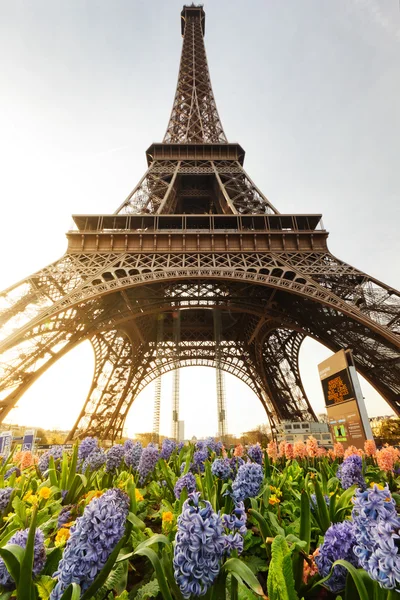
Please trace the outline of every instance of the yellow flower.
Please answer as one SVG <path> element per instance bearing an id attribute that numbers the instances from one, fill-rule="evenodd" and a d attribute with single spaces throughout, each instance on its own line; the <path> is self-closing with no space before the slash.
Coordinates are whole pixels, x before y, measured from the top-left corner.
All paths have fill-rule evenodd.
<path id="1" fill-rule="evenodd" d="M 136 501 L 138 501 L 139 502 L 144 500 L 144 498 L 140 492 L 136 487 L 135 490 L 135 495 Z"/>
<path id="2" fill-rule="evenodd" d="M 276 496 L 280 498 L 282 495 L 282 493 L 280 489 L 273 486 L 270 486 L 270 489 Z"/>
<path id="3" fill-rule="evenodd" d="M 38 504 L 39 499 L 37 495 L 35 494 L 30 494 L 28 498 L 26 500 L 29 504 L 34 505 Z"/>
<path id="4" fill-rule="evenodd" d="M 48 487 L 44 487 L 40 489 L 38 493 L 41 498 L 48 499 L 51 495 L 51 489 Z"/>
<path id="5" fill-rule="evenodd" d="M 99 490 L 92 490 L 85 494 L 83 498 L 89 503 L 92 499 L 96 497 L 97 498 L 102 496 L 103 492 Z"/>
<path id="6" fill-rule="evenodd" d="M 32 494 L 32 490 L 30 490 L 24 495 L 23 500 L 27 501 L 30 497 Z"/>
<path id="7" fill-rule="evenodd" d="M 274 494 L 272 494 L 269 498 L 269 504 L 274 505 L 280 503 L 280 501 L 278 497 Z"/>
<path id="8" fill-rule="evenodd" d="M 162 519 L 163 523 L 171 523 L 173 520 L 173 513 L 168 511 L 169 512 L 164 512 L 162 515 Z"/>
<path id="9" fill-rule="evenodd" d="M 383 490 L 384 489 L 384 485 L 383 487 L 382 485 L 377 483 L 371 482 L 370 485 L 371 488 L 373 488 L 373 486 L 377 486 L 379 490 Z"/>
<path id="10" fill-rule="evenodd" d="M 55 545 L 58 546 L 63 546 L 69 538 L 70 537 L 70 533 L 69 529 L 65 528 L 62 528 L 58 530 L 55 540 Z"/>
<path id="11" fill-rule="evenodd" d="M 76 521 L 72 521 L 64 524 L 64 528 L 69 528 L 73 526 L 74 524 L 75 526 Z"/>

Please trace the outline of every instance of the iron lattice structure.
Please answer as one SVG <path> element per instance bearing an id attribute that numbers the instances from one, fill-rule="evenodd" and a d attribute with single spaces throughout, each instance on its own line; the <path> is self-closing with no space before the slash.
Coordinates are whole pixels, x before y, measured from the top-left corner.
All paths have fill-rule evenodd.
<path id="1" fill-rule="evenodd" d="M 121 435 L 126 415 L 139 392 L 162 373 L 185 366 L 208 365 L 232 373 L 250 386 L 262 403 L 272 423 L 282 419 L 301 420 L 315 418 L 303 386 L 299 370 L 299 352 L 303 339 L 309 335 L 334 351 L 350 346 L 358 370 L 400 415 L 400 293 L 333 256 L 327 248 L 327 231 L 322 227 L 321 215 L 279 214 L 243 169 L 244 151 L 239 144 L 228 144 L 213 97 L 204 44 L 205 17 L 202 7 L 186 6 L 182 12 L 183 47 L 178 83 L 169 125 L 163 143 L 152 145 L 147 152 L 148 170 L 129 196 L 113 215 L 74 215 L 76 228 L 68 233 L 68 252 L 59 260 L 3 292 L 0 297 L 0 353 L 1 383 L 0 420 L 4 418 L 31 384 L 55 362 L 84 339 L 91 342 L 95 355 L 94 381 L 69 437 L 96 435 L 112 440 Z M 214 337 L 215 316 L 218 312 L 218 340 Z M 158 321 L 163 316 L 163 334 L 159 335 Z M 174 323 L 179 313 L 179 336 Z"/>

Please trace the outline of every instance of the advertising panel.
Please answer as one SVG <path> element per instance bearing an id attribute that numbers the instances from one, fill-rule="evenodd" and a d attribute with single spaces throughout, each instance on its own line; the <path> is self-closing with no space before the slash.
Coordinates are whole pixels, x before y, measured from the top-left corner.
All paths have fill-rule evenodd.
<path id="1" fill-rule="evenodd" d="M 321 382 L 325 400 L 329 424 L 334 442 L 341 442 L 345 448 L 352 445 L 362 449 L 366 439 L 372 439 L 372 434 L 359 382 L 350 351 L 341 350 L 318 365 Z"/>
<path id="2" fill-rule="evenodd" d="M 33 451 L 33 449 L 35 438 L 35 430 L 25 430 L 22 445 L 22 451 Z"/>
<path id="3" fill-rule="evenodd" d="M 10 453 L 12 441 L 12 434 L 9 430 L 0 434 L 0 439 L 2 440 L 0 445 L 1 449 L 0 454 L 2 457 L 7 458 Z"/>

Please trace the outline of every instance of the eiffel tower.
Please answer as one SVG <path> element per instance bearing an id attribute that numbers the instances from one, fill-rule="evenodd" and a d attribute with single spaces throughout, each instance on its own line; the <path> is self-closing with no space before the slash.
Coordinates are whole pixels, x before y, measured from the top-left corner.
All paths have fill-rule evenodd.
<path id="1" fill-rule="evenodd" d="M 25 392 L 52 364 L 85 339 L 91 342 L 96 357 L 93 382 L 69 439 L 93 434 L 111 441 L 121 436 L 128 411 L 142 389 L 161 374 L 185 365 L 208 365 L 232 373 L 249 385 L 261 402 L 272 424 L 282 420 L 312 420 L 316 418 L 304 389 L 299 370 L 299 351 L 305 336 L 311 336 L 333 351 L 351 347 L 356 367 L 400 416 L 400 293 L 333 256 L 327 248 L 327 236 L 319 214 L 281 214 L 258 188 L 243 168 L 245 153 L 239 143 L 228 143 L 214 100 L 204 43 L 205 15 L 202 6 L 184 6 L 180 17 L 183 42 L 178 82 L 169 123 L 162 143 L 153 143 L 146 152 L 148 170 L 114 214 L 74 215 L 75 229 L 69 232 L 66 255 L 0 294 L 0 418 L 1 422 Z"/>

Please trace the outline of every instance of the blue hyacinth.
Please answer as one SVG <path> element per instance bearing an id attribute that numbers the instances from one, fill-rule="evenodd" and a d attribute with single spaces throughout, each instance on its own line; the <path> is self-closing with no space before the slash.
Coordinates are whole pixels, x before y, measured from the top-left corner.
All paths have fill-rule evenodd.
<path id="1" fill-rule="evenodd" d="M 106 472 L 114 472 L 120 467 L 122 462 L 124 458 L 124 449 L 123 445 L 116 444 L 109 449 L 106 453 Z"/>
<path id="2" fill-rule="evenodd" d="M 236 477 L 237 472 L 240 466 L 246 463 L 245 462 L 241 457 L 235 457 L 235 456 L 230 459 L 230 463 L 232 475 L 231 476 L 232 478 Z"/>
<path id="3" fill-rule="evenodd" d="M 221 517 L 214 512 L 210 502 L 200 500 L 200 494 L 195 492 L 184 502 L 182 512 L 178 519 L 173 562 L 175 579 L 185 599 L 195 596 L 204 595 L 213 583 L 219 573 L 221 560 L 225 547 L 225 539 Z"/>
<path id="4" fill-rule="evenodd" d="M 211 468 L 212 474 L 217 477 L 224 481 L 228 480 L 232 475 L 232 470 L 231 466 L 230 459 L 226 458 L 223 459 L 217 458 L 213 461 Z"/>
<path id="5" fill-rule="evenodd" d="M 247 531 L 246 523 L 247 519 L 244 504 L 243 502 L 237 502 L 231 515 L 222 515 L 223 525 L 229 531 L 225 537 L 225 551 L 229 556 L 234 549 L 240 554 L 243 552 L 243 537 Z"/>
<path id="6" fill-rule="evenodd" d="M 91 437 L 85 437 L 81 442 L 78 449 L 78 459 L 83 462 L 98 446 L 98 442 L 97 438 Z"/>
<path id="7" fill-rule="evenodd" d="M 365 491 L 357 490 L 355 496 L 352 514 L 355 530 L 356 545 L 354 551 L 362 568 L 366 570 L 372 579 L 378 581 L 381 587 L 387 589 L 400 589 L 400 557 L 398 553 L 399 541 L 400 520 L 397 514 L 395 503 L 387 486 L 382 490 L 375 485 L 370 489 Z"/>
<path id="8" fill-rule="evenodd" d="M 76 507 L 73 505 L 68 505 L 64 507 L 63 507 L 60 512 L 58 516 L 57 527 L 59 529 L 63 527 L 68 523 L 74 520 L 75 518 L 76 511 Z"/>
<path id="9" fill-rule="evenodd" d="M 7 470 L 4 476 L 4 479 L 8 479 L 14 472 L 16 473 L 16 477 L 19 477 L 21 474 L 21 470 L 16 466 L 12 466 L 11 468 Z"/>
<path id="10" fill-rule="evenodd" d="M 257 463 L 246 463 L 239 467 L 238 472 L 232 486 L 234 499 L 238 502 L 248 498 L 257 496 L 260 490 L 263 479 L 263 468 Z"/>
<path id="11" fill-rule="evenodd" d="M 317 510 L 318 506 L 316 496 L 316 494 L 311 494 L 310 499 L 310 507 L 311 511 L 315 512 Z M 327 506 L 328 508 L 330 505 L 330 497 L 327 495 L 323 495 L 324 499 Z"/>
<path id="12" fill-rule="evenodd" d="M 192 473 L 188 473 L 180 477 L 177 481 L 174 488 L 174 493 L 176 498 L 179 499 L 183 489 L 187 489 L 188 494 L 196 490 L 196 481 L 194 476 Z"/>
<path id="13" fill-rule="evenodd" d="M 49 468 L 50 458 L 53 457 L 54 461 L 62 458 L 63 452 L 63 447 L 59 445 L 54 445 L 41 456 L 38 463 L 38 468 L 42 474 L 45 474 Z"/>
<path id="14" fill-rule="evenodd" d="M 90 453 L 84 461 L 82 467 L 82 471 L 84 474 L 87 468 L 93 471 L 97 470 L 104 466 L 106 459 L 106 455 L 105 451 L 101 448 L 97 447 Z"/>
<path id="15" fill-rule="evenodd" d="M 41 572 L 44 567 L 46 560 L 46 554 L 44 542 L 44 535 L 40 529 L 36 529 L 34 540 L 34 554 L 32 574 L 36 577 Z M 7 569 L 3 559 L 0 558 L 0 584 L 6 588 L 14 587 L 14 581 Z M 15 544 L 25 549 L 29 533 L 29 529 L 24 529 L 26 530 L 17 531 L 8 542 L 8 544 Z"/>
<path id="16" fill-rule="evenodd" d="M 159 458 L 159 452 L 157 447 L 153 443 L 149 443 L 147 447 L 143 449 L 140 459 L 138 467 L 138 471 L 140 476 L 140 483 L 142 484 L 146 479 L 154 470 Z"/>
<path id="17" fill-rule="evenodd" d="M 176 448 L 176 442 L 173 440 L 168 439 L 164 439 L 162 443 L 162 447 L 160 457 L 167 461 L 169 460 L 172 454 Z"/>
<path id="18" fill-rule="evenodd" d="M 362 472 L 362 460 L 360 456 L 356 455 L 351 455 L 345 459 L 341 465 L 339 465 L 336 475 L 339 479 L 344 490 L 351 487 L 352 485 L 356 485 L 364 489 L 366 485 Z"/>
<path id="19" fill-rule="evenodd" d="M 14 490 L 15 489 L 10 487 L 6 487 L 4 488 L 0 488 L 0 512 L 3 512 L 7 507 L 10 501 L 11 496 Z"/>
<path id="20" fill-rule="evenodd" d="M 358 559 L 354 552 L 354 549 L 356 541 L 354 524 L 349 521 L 345 521 L 331 525 L 325 533 L 324 542 L 320 547 L 318 556 L 316 556 L 315 561 L 319 572 L 322 577 L 326 577 L 331 570 L 333 563 L 337 560 L 342 559 L 347 561 L 358 568 Z M 343 566 L 335 566 L 332 574 L 325 584 L 332 592 L 337 593 L 345 587 L 347 571 Z"/>
<path id="21" fill-rule="evenodd" d="M 127 467 L 136 470 L 138 467 L 143 448 L 141 443 L 139 441 L 134 443 L 129 440 L 132 443 L 128 447 L 126 446 L 127 442 L 124 445 L 124 461 Z"/>
<path id="22" fill-rule="evenodd" d="M 248 448 L 247 453 L 248 456 L 252 461 L 262 465 L 263 461 L 263 453 L 259 443 L 253 445 Z"/>
<path id="23" fill-rule="evenodd" d="M 207 460 L 208 456 L 208 452 L 206 448 L 203 448 L 198 450 L 194 452 L 193 459 L 193 467 L 192 467 L 195 472 L 204 472 L 205 468 L 205 461 Z"/>
<path id="24" fill-rule="evenodd" d="M 107 491 L 99 498 L 94 498 L 85 509 L 83 516 L 78 518 L 75 525 L 71 529 L 71 535 L 67 542 L 63 556 L 58 566 L 58 571 L 52 576 L 58 578 L 57 584 L 51 593 L 50 600 L 59 600 L 67 587 L 73 582 L 79 583 L 82 593 L 89 587 L 97 575 L 104 566 L 109 556 L 124 534 L 129 505 L 129 498 L 125 493 L 115 488 Z"/>

